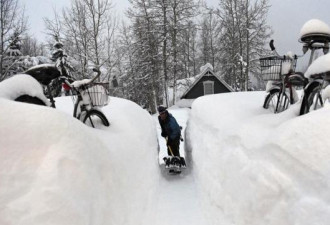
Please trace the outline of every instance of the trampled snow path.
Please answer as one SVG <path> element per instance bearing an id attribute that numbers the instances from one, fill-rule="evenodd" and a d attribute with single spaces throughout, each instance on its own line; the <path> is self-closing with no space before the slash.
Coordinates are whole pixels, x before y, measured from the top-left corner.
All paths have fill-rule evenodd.
<path id="1" fill-rule="evenodd" d="M 201 209 L 198 193 L 194 177 L 189 164 L 191 162 L 187 161 L 188 167 L 179 175 L 169 175 L 162 166 L 162 173 L 163 177 L 160 181 L 159 193 L 158 198 L 159 196 L 157 207 L 155 207 L 155 219 L 154 224 L 161 225 L 182 225 L 184 224 L 195 225 L 207 224 L 204 218 L 203 212 Z M 169 109 L 169 111 L 176 119 L 180 126 L 182 126 L 182 134 L 184 134 L 188 117 L 189 117 L 189 109 Z M 157 125 L 158 137 L 160 148 L 159 157 L 159 161 L 162 165 L 162 158 L 167 155 L 166 145 L 164 140 L 160 134 L 161 130 L 156 116 L 154 116 Z M 181 142 L 180 147 L 180 154 L 184 156 L 185 154 L 184 150 L 185 146 L 185 142 Z"/>
<path id="2" fill-rule="evenodd" d="M 204 220 L 200 205 L 198 194 L 196 187 L 194 178 L 191 174 L 187 175 L 183 175 L 168 177 L 168 175 L 164 173 L 164 179 L 161 179 L 160 183 L 158 204 L 155 208 L 155 224 L 160 225 L 183 225 L 181 224 L 197 225 L 206 224 Z"/>
<path id="3" fill-rule="evenodd" d="M 149 212 L 150 218 L 143 222 L 144 225 L 150 224 L 161 225 L 183 225 L 187 224 L 192 225 L 208 225 L 204 218 L 203 211 L 200 204 L 196 182 L 188 161 L 187 160 L 188 167 L 182 174 L 173 176 L 168 174 L 162 167 L 158 184 L 155 188 L 157 193 L 155 195 L 157 199 L 154 201 L 154 205 L 150 206 Z M 190 109 L 186 108 L 175 108 L 173 107 L 168 111 L 173 114 L 180 126 L 182 126 L 182 135 L 184 135 L 186 125 L 189 115 Z M 159 146 L 159 163 L 163 164 L 162 158 L 167 155 L 166 144 L 165 139 L 161 137 L 161 130 L 158 121 L 157 115 L 153 116 L 157 131 Z M 72 104 L 68 98 L 57 98 L 57 104 L 61 106 L 65 104 L 65 109 L 60 109 L 68 113 L 72 113 Z M 110 107 L 113 107 L 109 112 L 105 108 L 105 112 L 109 117 L 111 122 L 119 120 L 118 118 L 114 118 L 116 107 L 112 106 L 120 103 L 116 101 L 111 103 Z M 185 154 L 185 141 L 180 143 L 180 152 L 183 157 Z M 112 124 L 109 130 L 116 129 L 116 124 Z M 149 179 L 154 179 L 153 177 L 149 177 Z"/>
<path id="4" fill-rule="evenodd" d="M 167 155 L 166 144 L 165 139 L 161 137 L 161 131 L 157 116 L 156 114 L 153 117 L 157 130 L 157 134 L 159 143 L 159 162 L 161 165 L 161 173 L 157 187 L 154 187 L 156 191 L 156 199 L 150 207 L 148 215 L 151 216 L 142 223 L 145 225 L 151 224 L 160 225 L 183 225 L 187 224 L 192 225 L 208 225 L 204 218 L 203 211 L 200 204 L 200 200 L 195 179 L 188 161 L 187 160 L 188 167 L 179 175 L 171 175 L 167 174 L 167 171 L 164 171 L 162 158 Z M 189 115 L 190 109 L 186 108 L 178 108 L 172 107 L 169 111 L 176 119 L 180 126 L 182 126 L 182 135 L 184 135 L 186 125 Z M 72 113 L 72 104 L 69 98 L 59 98 L 56 100 L 59 108 L 67 113 Z M 115 99 L 110 100 L 115 102 L 110 103 L 110 111 L 107 107 L 105 110 L 106 115 L 110 118 L 110 122 L 119 120 L 118 118 L 114 118 L 116 107 L 112 106 L 120 103 Z M 185 141 L 180 143 L 180 154 L 185 157 Z M 109 130 L 116 129 L 116 124 L 112 124 Z M 147 179 L 154 179 L 154 177 L 150 177 Z M 108 136 L 111 133 L 105 132 Z"/>

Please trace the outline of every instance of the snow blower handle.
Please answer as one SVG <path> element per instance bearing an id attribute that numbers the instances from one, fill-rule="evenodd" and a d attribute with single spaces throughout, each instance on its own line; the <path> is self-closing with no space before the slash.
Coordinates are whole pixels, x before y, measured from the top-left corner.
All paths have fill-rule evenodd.
<path id="1" fill-rule="evenodd" d="M 168 145 L 168 137 L 165 137 L 167 147 L 168 147 L 170 153 L 172 154 L 170 155 L 174 157 L 174 155 L 172 150 L 170 146 L 171 145 Z"/>

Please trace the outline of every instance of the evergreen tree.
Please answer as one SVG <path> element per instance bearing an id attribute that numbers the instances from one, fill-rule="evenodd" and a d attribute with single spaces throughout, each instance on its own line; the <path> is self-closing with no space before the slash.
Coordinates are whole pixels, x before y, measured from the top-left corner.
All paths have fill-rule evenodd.
<path id="1" fill-rule="evenodd" d="M 138 65 L 134 65 L 136 74 L 132 74 L 134 78 L 137 91 L 142 92 L 142 97 L 141 93 L 135 93 L 143 98 L 144 104 L 152 113 L 156 112 L 156 109 L 159 102 L 161 81 L 160 80 L 160 65 L 161 61 L 159 57 L 159 51 L 160 47 L 159 42 L 159 34 L 155 31 L 157 31 L 156 23 L 154 19 L 154 2 L 145 0 L 131 0 L 132 6 L 128 12 L 129 16 L 133 22 L 132 27 L 134 38 L 134 56 L 138 57 L 133 60 Z"/>
<path id="2" fill-rule="evenodd" d="M 3 67 L 3 73 L 6 74 L 6 78 L 22 72 L 26 69 L 24 65 L 24 64 L 21 51 L 20 52 L 21 46 L 21 39 L 18 34 L 18 33 L 15 32 L 10 38 L 9 47 L 5 53 L 4 57 L 3 58 L 3 64 L 2 69 Z"/>
<path id="3" fill-rule="evenodd" d="M 26 30 L 26 26 L 27 20 L 24 16 L 24 11 L 20 8 L 18 0 L 0 0 L 0 58 L 0 81 L 6 78 L 10 75 L 8 68 L 11 68 L 6 57 L 8 57 L 8 51 L 10 44 L 14 41 L 12 40 L 13 36 L 18 37 L 23 34 Z"/>

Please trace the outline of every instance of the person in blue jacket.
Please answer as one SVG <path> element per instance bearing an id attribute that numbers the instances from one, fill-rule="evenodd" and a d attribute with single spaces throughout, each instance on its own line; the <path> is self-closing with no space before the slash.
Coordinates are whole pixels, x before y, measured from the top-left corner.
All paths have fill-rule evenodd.
<path id="1" fill-rule="evenodd" d="M 176 156 L 180 157 L 180 153 L 179 150 L 181 134 L 181 129 L 176 120 L 167 110 L 164 106 L 159 106 L 158 109 L 159 115 L 158 117 L 159 123 L 161 127 L 161 136 L 167 139 L 168 153 L 169 156 Z"/>

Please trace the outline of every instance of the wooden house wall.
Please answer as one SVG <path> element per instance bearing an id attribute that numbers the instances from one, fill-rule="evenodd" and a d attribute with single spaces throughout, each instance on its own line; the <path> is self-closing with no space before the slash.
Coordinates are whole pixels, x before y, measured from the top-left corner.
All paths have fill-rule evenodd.
<path id="1" fill-rule="evenodd" d="M 183 98 L 188 99 L 194 99 L 204 95 L 204 89 L 203 82 L 208 81 L 213 81 L 214 83 L 214 94 L 230 92 L 230 90 L 224 85 L 214 76 L 203 76 L 195 85 Z"/>

